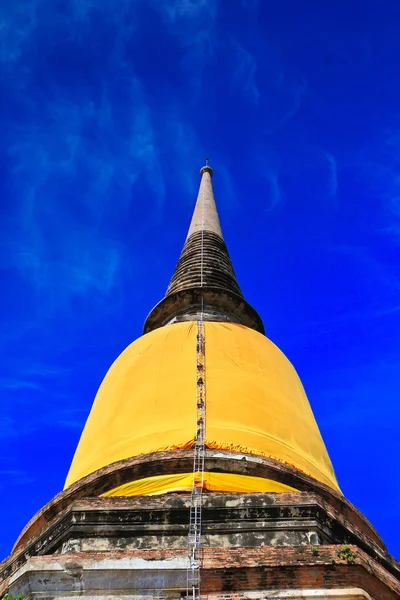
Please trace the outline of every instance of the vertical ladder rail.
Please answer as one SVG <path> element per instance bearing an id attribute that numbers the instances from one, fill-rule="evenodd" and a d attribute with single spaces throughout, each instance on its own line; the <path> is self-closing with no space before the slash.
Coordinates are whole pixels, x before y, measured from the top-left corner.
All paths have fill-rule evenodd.
<path id="1" fill-rule="evenodd" d="M 202 525 L 202 499 L 204 480 L 205 454 L 205 421 L 206 417 L 205 406 L 205 350 L 204 323 L 201 319 L 197 324 L 196 355 L 196 437 L 194 447 L 192 489 L 191 493 L 189 523 L 188 544 L 187 594 L 188 599 L 196 600 L 200 598 L 201 541 Z"/>
<path id="2" fill-rule="evenodd" d="M 187 600 L 200 600 L 201 560 L 202 509 L 202 499 L 204 483 L 205 453 L 206 400 L 205 381 L 205 347 L 204 324 L 204 300 L 202 294 L 201 301 L 201 312 L 200 319 L 196 323 L 197 328 L 196 345 L 196 432 L 194 448 L 192 488 L 191 493 L 189 521 L 188 544 L 187 588 L 186 593 Z M 200 282 L 200 287 L 203 287 L 204 255 L 204 195 L 202 192 L 202 212 Z M 205 164 L 208 165 L 208 157 Z"/>

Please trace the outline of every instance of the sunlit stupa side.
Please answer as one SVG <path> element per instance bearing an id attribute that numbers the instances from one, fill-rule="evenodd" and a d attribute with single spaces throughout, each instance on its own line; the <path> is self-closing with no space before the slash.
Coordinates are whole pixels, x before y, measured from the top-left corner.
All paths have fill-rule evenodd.
<path id="1" fill-rule="evenodd" d="M 21 534 L 10 556 L 1 565 L 1 590 L 31 598 L 69 598 L 76 595 L 91 598 L 189 598 L 211 597 L 221 599 L 339 598 L 392 599 L 400 597 L 400 569 L 369 522 L 343 496 L 311 408 L 298 375 L 286 356 L 265 335 L 262 319 L 242 295 L 221 230 L 212 187 L 213 172 L 208 163 L 201 170 L 201 183 L 187 238 L 164 298 L 152 309 L 145 322 L 143 335 L 127 347 L 111 366 L 99 388 L 68 473 L 65 488 L 32 518 Z"/>

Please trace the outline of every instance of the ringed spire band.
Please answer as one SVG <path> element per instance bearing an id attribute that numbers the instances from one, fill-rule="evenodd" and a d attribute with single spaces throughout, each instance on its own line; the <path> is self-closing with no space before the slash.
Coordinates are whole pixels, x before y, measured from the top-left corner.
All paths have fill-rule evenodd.
<path id="1" fill-rule="evenodd" d="M 212 183 L 213 169 L 207 164 L 200 169 L 201 181 L 196 203 L 184 246 L 164 298 L 150 313 L 144 325 L 144 333 L 170 323 L 197 319 L 201 312 L 205 321 L 221 321 L 239 323 L 264 334 L 264 328 L 261 318 L 252 306 L 245 300 L 237 280 L 227 247 L 224 240 L 215 201 Z"/>

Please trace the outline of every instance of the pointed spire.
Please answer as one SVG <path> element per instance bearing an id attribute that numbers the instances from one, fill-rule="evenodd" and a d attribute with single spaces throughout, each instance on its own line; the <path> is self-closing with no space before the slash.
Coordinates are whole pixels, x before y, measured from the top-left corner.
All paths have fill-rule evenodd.
<path id="1" fill-rule="evenodd" d="M 197 199 L 185 244 L 164 298 L 151 312 L 146 320 L 144 329 L 145 333 L 163 325 L 177 321 L 198 319 L 201 315 L 204 320 L 237 322 L 264 333 L 262 321 L 254 309 L 245 301 L 237 280 L 222 233 L 218 216 L 211 179 L 213 172 L 206 158 L 206 165 L 200 170 L 201 180 Z"/>
<path id="2" fill-rule="evenodd" d="M 213 173 L 212 169 L 207 165 L 200 170 L 201 182 L 195 207 L 185 244 L 176 268 L 166 292 L 166 296 L 178 291 L 199 287 L 214 287 L 224 289 L 242 296 L 222 233 L 215 202 L 211 178 Z"/>
<path id="3" fill-rule="evenodd" d="M 208 157 L 206 160 L 206 165 L 200 171 L 201 181 L 196 204 L 187 236 L 186 240 L 193 234 L 203 229 L 209 231 L 211 231 L 223 238 L 218 215 L 215 202 L 211 178 L 213 174 L 213 170 L 208 165 Z"/>

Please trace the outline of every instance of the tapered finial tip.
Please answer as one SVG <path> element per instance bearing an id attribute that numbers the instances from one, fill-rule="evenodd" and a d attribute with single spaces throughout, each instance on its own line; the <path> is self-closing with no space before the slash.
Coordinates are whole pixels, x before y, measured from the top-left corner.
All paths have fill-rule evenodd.
<path id="1" fill-rule="evenodd" d="M 200 174 L 202 177 L 205 172 L 209 173 L 212 178 L 213 174 L 213 170 L 209 165 L 209 159 L 210 158 L 206 157 L 205 162 L 205 166 L 202 167 L 200 171 Z"/>

